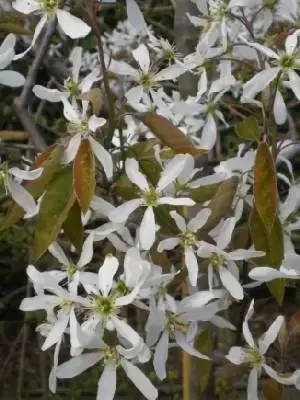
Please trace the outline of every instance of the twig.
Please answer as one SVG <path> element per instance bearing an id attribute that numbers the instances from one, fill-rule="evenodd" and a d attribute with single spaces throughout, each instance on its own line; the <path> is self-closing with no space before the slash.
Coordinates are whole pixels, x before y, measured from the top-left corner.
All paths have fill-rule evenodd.
<path id="1" fill-rule="evenodd" d="M 47 53 L 53 35 L 56 29 L 57 23 L 56 19 L 47 23 L 46 29 L 37 49 L 34 60 L 28 72 L 21 95 L 14 100 L 14 106 L 18 117 L 21 121 L 24 127 L 30 134 L 33 142 L 36 147 L 40 150 L 45 149 L 47 145 L 44 139 L 41 135 L 34 121 L 34 119 L 30 112 L 27 109 L 27 103 L 33 87 L 36 81 L 36 79 L 39 68 L 42 64 Z"/>
<path id="2" fill-rule="evenodd" d="M 110 149 L 113 136 L 115 131 L 116 123 L 114 105 L 115 101 L 109 84 L 109 79 L 108 72 L 106 68 L 104 51 L 101 36 L 101 34 L 96 17 L 95 10 L 93 7 L 93 3 L 89 0 L 85 0 L 85 6 L 92 28 L 97 42 L 97 46 L 99 55 L 102 72 L 105 92 L 107 98 L 108 106 L 109 126 L 109 130 L 107 136 L 105 140 L 105 145 L 106 149 Z"/>

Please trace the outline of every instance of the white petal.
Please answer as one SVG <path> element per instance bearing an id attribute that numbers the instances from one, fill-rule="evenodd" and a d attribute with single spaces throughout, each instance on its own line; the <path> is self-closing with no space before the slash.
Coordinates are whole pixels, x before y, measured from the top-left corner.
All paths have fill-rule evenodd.
<path id="1" fill-rule="evenodd" d="M 285 47 L 287 54 L 291 55 L 294 51 L 298 43 L 298 35 L 296 34 L 292 34 L 287 37 L 285 43 Z"/>
<path id="2" fill-rule="evenodd" d="M 178 229 L 182 232 L 186 231 L 186 224 L 185 220 L 180 214 L 175 211 L 171 211 L 170 214 L 170 215 L 174 220 L 176 224 Z"/>
<path id="3" fill-rule="evenodd" d="M 183 299 L 178 306 L 179 309 L 182 310 L 194 308 L 201 308 L 205 305 L 211 300 L 215 298 L 215 296 L 213 292 L 209 291 L 199 291 Z"/>
<path id="4" fill-rule="evenodd" d="M 50 102 L 60 102 L 62 97 L 66 97 L 69 95 L 68 94 L 64 92 L 60 92 L 60 91 L 56 89 L 52 89 L 39 85 L 35 85 L 32 90 L 36 97 L 37 97 L 43 100 L 46 100 Z"/>
<path id="5" fill-rule="evenodd" d="M 154 81 L 159 82 L 157 81 L 171 80 L 175 79 L 184 73 L 185 73 L 185 69 L 180 65 L 178 64 L 174 64 L 164 69 L 157 73 L 154 77 Z"/>
<path id="6" fill-rule="evenodd" d="M 34 12 L 40 9 L 39 3 L 37 1 L 33 0 L 23 1 L 25 0 L 16 0 L 12 2 L 12 7 L 17 11 L 26 15 Z"/>
<path id="7" fill-rule="evenodd" d="M 63 158 L 63 162 L 64 164 L 68 164 L 69 162 L 73 161 L 78 151 L 79 147 L 81 143 L 81 133 L 77 133 L 74 137 L 71 138 L 66 149 L 65 150 Z"/>
<path id="8" fill-rule="evenodd" d="M 57 378 L 56 371 L 57 373 L 58 362 L 59 352 L 61 344 L 61 341 L 58 341 L 55 347 L 53 358 L 53 366 L 49 375 L 48 383 L 50 391 L 53 393 L 56 393 L 57 383 Z"/>
<path id="9" fill-rule="evenodd" d="M 72 64 L 72 78 L 74 82 L 78 82 L 79 78 L 79 74 L 82 63 L 82 58 L 83 48 L 79 46 L 77 46 L 73 48 L 69 57 L 69 59 Z"/>
<path id="10" fill-rule="evenodd" d="M 299 101 L 300 99 L 300 78 L 298 74 L 293 70 L 289 70 L 288 72 L 289 78 L 290 88 L 293 92 Z"/>
<path id="11" fill-rule="evenodd" d="M 24 180 L 34 180 L 40 177 L 43 171 L 43 168 L 39 168 L 34 170 L 28 171 L 23 170 L 17 167 L 14 167 L 9 169 L 9 173 L 18 178 Z"/>
<path id="12" fill-rule="evenodd" d="M 158 253 L 159 252 L 163 252 L 165 250 L 170 250 L 175 248 L 180 242 L 179 238 L 167 238 L 169 239 L 162 240 L 159 244 L 157 248 Z"/>
<path id="13" fill-rule="evenodd" d="M 56 242 L 54 242 L 48 247 L 48 251 L 62 264 L 66 266 L 68 266 L 70 262 L 69 261 L 60 245 Z"/>
<path id="14" fill-rule="evenodd" d="M 189 247 L 185 246 L 185 263 L 188 271 L 188 275 L 190 282 L 192 286 L 196 286 L 198 277 L 198 265 L 197 258 L 193 250 Z"/>
<path id="15" fill-rule="evenodd" d="M 115 208 L 111 203 L 110 203 L 100 197 L 96 196 L 93 196 L 90 206 L 93 210 L 107 217 L 109 213 L 116 209 Z"/>
<path id="16" fill-rule="evenodd" d="M 107 255 L 105 258 L 103 265 L 101 266 L 98 272 L 98 286 L 103 296 L 107 296 L 109 293 L 112 287 L 114 277 L 117 271 L 119 264 L 118 259 L 115 257 L 111 255 Z"/>
<path id="17" fill-rule="evenodd" d="M 93 234 L 90 234 L 86 239 L 83 244 L 82 250 L 79 261 L 78 260 L 77 266 L 79 269 L 83 267 L 89 263 L 92 260 L 93 256 L 93 238 L 94 238 Z"/>
<path id="18" fill-rule="evenodd" d="M 185 166 L 186 162 L 186 161 L 185 157 L 181 155 L 177 155 L 168 163 L 166 167 L 162 173 L 158 183 L 157 188 L 160 192 L 161 191 L 166 188 L 169 184 L 174 182 L 175 180 L 183 170 Z"/>
<path id="19" fill-rule="evenodd" d="M 140 44 L 136 49 L 132 51 L 132 54 L 134 58 L 139 65 L 142 71 L 146 73 L 149 71 L 150 64 L 150 60 L 149 51 L 147 47 L 143 44 Z"/>
<path id="20" fill-rule="evenodd" d="M 91 367 L 100 361 L 103 356 L 102 356 L 100 352 L 95 352 L 93 353 L 89 353 L 77 356 L 58 366 L 56 373 L 58 378 L 65 378 L 69 379 L 79 375 L 87 369 Z"/>
<path id="21" fill-rule="evenodd" d="M 138 31 L 144 31 L 147 27 L 144 17 L 140 9 L 135 0 L 128 0 L 126 1 L 127 11 L 127 16 L 128 20 L 133 27 Z"/>
<path id="22" fill-rule="evenodd" d="M 111 320 L 114 325 L 116 330 L 120 336 L 127 340 L 134 346 L 135 346 L 142 340 L 138 333 L 129 325 L 124 321 L 112 315 Z"/>
<path id="23" fill-rule="evenodd" d="M 211 210 L 208 208 L 204 208 L 197 213 L 195 217 L 190 220 L 188 224 L 188 229 L 194 231 L 196 231 L 202 228 L 206 223 L 211 213 Z"/>
<path id="24" fill-rule="evenodd" d="M 157 390 L 151 382 L 144 374 L 141 370 L 130 362 L 124 359 L 122 361 L 122 366 L 127 376 L 134 384 L 145 397 L 146 399 L 151 400 L 156 400 L 158 397 L 158 392 Z"/>
<path id="25" fill-rule="evenodd" d="M 139 237 L 141 248 L 145 250 L 150 250 L 155 240 L 156 234 L 156 228 L 154 212 L 152 207 L 147 207 L 147 208 L 142 219 L 139 231 Z"/>
<path id="26" fill-rule="evenodd" d="M 98 142 L 93 138 L 90 135 L 88 139 L 91 145 L 94 154 L 98 160 L 102 165 L 105 173 L 108 179 L 111 179 L 113 175 L 113 163 L 112 158 L 108 151 Z"/>
<path id="27" fill-rule="evenodd" d="M 238 300 L 242 300 L 244 296 L 243 289 L 239 282 L 236 279 L 227 269 L 228 268 L 220 267 L 219 269 L 220 279 L 223 285 L 228 291 L 231 295 L 234 298 Z"/>
<path id="28" fill-rule="evenodd" d="M 56 343 L 60 340 L 67 327 L 69 320 L 69 313 L 67 312 L 62 315 L 62 316 L 54 325 L 53 327 L 47 336 L 46 340 L 45 341 L 42 346 L 42 351 L 46 350 Z"/>
<path id="29" fill-rule="evenodd" d="M 252 258 L 261 257 L 265 256 L 265 252 L 261 251 L 239 249 L 237 249 L 237 250 L 227 253 L 227 258 L 230 260 L 236 260 L 236 261 L 240 260 L 244 260 Z"/>
<path id="30" fill-rule="evenodd" d="M 261 353 L 263 354 L 267 351 L 269 347 L 276 339 L 279 333 L 279 331 L 284 321 L 284 317 L 282 316 L 278 316 L 268 329 L 262 336 L 258 341 L 259 348 Z"/>
<path id="31" fill-rule="evenodd" d="M 254 77 L 247 82 L 246 83 L 243 87 L 243 91 L 242 100 L 246 101 L 254 99 L 255 97 L 258 93 L 263 91 L 265 87 L 269 85 L 270 82 L 272 82 L 280 71 L 280 67 L 275 67 L 277 68 L 270 68 L 262 71 L 254 75 Z"/>
<path id="32" fill-rule="evenodd" d="M 252 300 L 250 304 L 243 323 L 243 335 L 245 340 L 250 347 L 254 348 L 255 346 L 254 340 L 249 328 L 248 321 L 252 316 L 254 312 L 254 300 Z"/>
<path id="33" fill-rule="evenodd" d="M 253 368 L 250 373 L 248 379 L 247 399 L 248 400 L 259 400 L 258 393 L 258 372 L 256 368 Z"/>
<path id="34" fill-rule="evenodd" d="M 286 275 L 280 271 L 274 268 L 268 267 L 257 267 L 252 269 L 249 273 L 249 277 L 254 280 L 261 282 L 267 282 L 271 281 L 275 279 L 286 278 Z"/>
<path id="35" fill-rule="evenodd" d="M 31 311 L 44 310 L 50 307 L 50 306 L 54 307 L 57 303 L 57 298 L 56 296 L 48 295 L 40 295 L 42 296 L 37 296 L 29 298 L 24 298 L 21 303 L 19 307 L 20 311 Z"/>
<path id="36" fill-rule="evenodd" d="M 14 201 L 18 204 L 31 216 L 35 215 L 37 213 L 38 209 L 34 199 L 30 193 L 22 186 L 16 182 L 12 179 L 8 178 L 9 180 L 9 187 L 11 195 Z"/>
<path id="37" fill-rule="evenodd" d="M 226 219 L 221 228 L 218 235 L 217 243 L 217 247 L 222 250 L 223 250 L 227 247 L 231 240 L 232 235 L 235 225 L 236 221 L 235 218 L 230 218 Z"/>
<path id="38" fill-rule="evenodd" d="M 236 365 L 239 365 L 244 363 L 244 361 L 245 355 L 244 350 L 242 347 L 234 346 L 228 351 L 230 352 L 226 355 L 226 359 L 227 359 L 232 363 Z"/>
<path id="39" fill-rule="evenodd" d="M 115 396 L 116 388 L 116 370 L 117 366 L 114 362 L 110 362 L 108 361 L 105 365 L 104 369 L 100 378 L 98 382 L 98 387 L 97 396 L 96 400 L 113 400 Z"/>
<path id="40" fill-rule="evenodd" d="M 98 117 L 94 115 L 92 115 L 89 119 L 88 123 L 89 129 L 93 132 L 94 132 L 99 128 L 105 125 L 106 123 L 106 119 L 104 118 Z"/>
<path id="41" fill-rule="evenodd" d="M 180 198 L 166 197 L 162 197 L 158 200 L 158 204 L 162 205 L 165 204 L 177 206 L 183 205 L 181 206 L 192 206 L 196 204 L 192 199 L 188 198 Z"/>
<path id="42" fill-rule="evenodd" d="M 175 339 L 178 345 L 187 353 L 198 358 L 209 360 L 209 359 L 210 358 L 203 354 L 198 351 L 187 342 L 186 335 L 185 336 L 182 332 L 176 331 L 174 335 L 175 337 Z"/>
<path id="43" fill-rule="evenodd" d="M 273 109 L 273 112 L 276 124 L 281 125 L 285 123 L 287 119 L 287 109 L 285 103 L 281 94 L 279 90 L 276 91 L 276 92 Z"/>
<path id="44" fill-rule="evenodd" d="M 126 92 L 125 96 L 130 104 L 138 104 L 140 101 L 142 97 L 144 91 L 143 86 L 139 85 L 137 86 L 132 88 Z"/>
<path id="45" fill-rule="evenodd" d="M 62 97 L 63 107 L 63 112 L 66 119 L 70 122 L 72 122 L 76 124 L 81 124 L 81 118 L 78 112 L 70 102 L 64 97 Z"/>
<path id="46" fill-rule="evenodd" d="M 203 149 L 210 150 L 214 147 L 216 141 L 217 135 L 217 128 L 216 123 L 214 117 L 210 114 L 208 117 L 206 122 L 202 130 L 201 137 L 199 145 L 199 147 Z"/>
<path id="47" fill-rule="evenodd" d="M 130 181 L 139 187 L 142 191 L 146 191 L 149 190 L 149 185 L 144 175 L 140 172 L 139 168 L 139 164 L 136 159 L 130 158 L 125 160 L 125 170 L 128 177 Z"/>
<path id="48" fill-rule="evenodd" d="M 67 11 L 59 9 L 56 13 L 57 15 L 58 22 L 61 28 L 65 33 L 67 35 L 73 39 L 85 37 L 86 36 L 90 33 L 91 29 L 85 22 L 78 18 L 74 16 Z"/>
<path id="49" fill-rule="evenodd" d="M 24 85 L 25 80 L 24 76 L 19 73 L 15 71 L 6 70 L 4 71 L 0 71 L 0 84 L 11 87 L 19 87 Z"/>
<path id="50" fill-rule="evenodd" d="M 109 218 L 112 222 L 119 223 L 126 221 L 131 213 L 137 209 L 141 204 L 141 200 L 139 199 L 134 199 L 126 202 L 115 209 L 111 212 L 108 214 Z"/>
<path id="51" fill-rule="evenodd" d="M 153 364 L 156 374 L 160 380 L 164 380 L 167 376 L 166 371 L 166 363 L 168 358 L 169 342 L 169 335 L 168 330 L 164 331 L 155 347 L 155 350 L 153 358 Z"/>

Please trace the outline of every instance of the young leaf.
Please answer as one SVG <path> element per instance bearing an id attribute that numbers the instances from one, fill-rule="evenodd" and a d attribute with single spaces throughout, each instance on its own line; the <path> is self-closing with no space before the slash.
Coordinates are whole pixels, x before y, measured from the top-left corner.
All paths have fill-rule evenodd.
<path id="1" fill-rule="evenodd" d="M 80 146 L 74 161 L 73 167 L 74 189 L 83 213 L 87 211 L 91 200 L 94 194 L 96 185 L 95 178 L 95 162 L 93 152 L 90 143 L 87 139 L 82 139 Z"/>
<path id="2" fill-rule="evenodd" d="M 67 217 L 62 226 L 65 233 L 68 237 L 79 253 L 80 253 L 82 248 L 84 236 L 84 231 L 81 216 L 81 210 L 79 204 L 76 199 L 69 212 Z"/>
<path id="3" fill-rule="evenodd" d="M 73 177 L 72 170 L 68 168 L 65 168 L 57 174 L 49 185 L 48 189 L 41 202 L 36 228 L 33 250 L 33 256 L 36 261 L 47 249 L 50 244 L 55 240 L 63 224 L 67 217 L 69 212 L 75 201 L 75 195 L 73 187 Z"/>
<path id="4" fill-rule="evenodd" d="M 277 179 L 275 166 L 273 158 L 266 142 L 261 142 L 257 150 L 254 168 L 254 198 L 257 211 L 260 216 L 262 221 L 266 228 L 268 233 L 271 232 L 277 214 L 278 206 Z"/>
<path id="5" fill-rule="evenodd" d="M 276 279 L 267 283 L 268 288 L 271 294 L 275 299 L 280 306 L 282 305 L 284 298 L 285 293 L 286 281 L 285 279 Z"/>
<path id="6" fill-rule="evenodd" d="M 38 179 L 24 183 L 24 186 L 29 193 L 36 199 L 40 197 L 53 177 L 60 167 L 61 158 L 64 150 L 62 146 L 53 145 L 49 147 L 42 153 L 38 156 L 31 168 L 31 169 L 35 169 L 40 167 L 44 168 L 42 174 Z M 6 229 L 15 224 L 23 217 L 25 213 L 23 209 L 17 203 L 13 202 L 3 220 L 0 225 L 0 231 Z"/>
<path id="7" fill-rule="evenodd" d="M 235 129 L 236 134 L 241 138 L 246 140 L 255 141 L 259 141 L 261 136 L 259 126 L 258 120 L 253 116 L 251 116 L 236 124 Z"/>
<path id="8" fill-rule="evenodd" d="M 152 112 L 147 112 L 137 116 L 151 131 L 162 143 L 172 149 L 176 153 L 188 153 L 194 155 L 198 155 L 206 153 L 208 151 L 196 148 L 190 141 L 186 135 L 171 122 L 163 116 L 156 114 Z"/>

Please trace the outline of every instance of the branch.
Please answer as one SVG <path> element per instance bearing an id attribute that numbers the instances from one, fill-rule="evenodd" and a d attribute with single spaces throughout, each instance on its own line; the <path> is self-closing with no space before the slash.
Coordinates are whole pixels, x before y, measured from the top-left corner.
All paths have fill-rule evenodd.
<path id="1" fill-rule="evenodd" d="M 38 129 L 34 121 L 32 114 L 27 110 L 27 105 L 32 89 L 35 84 L 37 75 L 39 68 L 42 64 L 47 53 L 51 42 L 52 37 L 56 29 L 57 23 L 56 19 L 47 23 L 45 32 L 42 38 L 36 51 L 35 57 L 33 62 L 29 69 L 28 74 L 26 78 L 22 92 L 20 96 L 14 100 L 14 105 L 16 113 L 18 117 L 21 121 L 25 129 L 30 133 L 32 140 L 34 144 L 39 150 L 43 150 L 47 146 L 45 141 Z"/>

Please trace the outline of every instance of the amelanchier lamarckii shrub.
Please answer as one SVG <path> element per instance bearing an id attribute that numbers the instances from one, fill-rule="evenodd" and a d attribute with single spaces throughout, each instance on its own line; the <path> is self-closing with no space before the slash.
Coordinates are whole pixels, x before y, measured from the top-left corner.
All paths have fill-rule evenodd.
<path id="1" fill-rule="evenodd" d="M 249 322 L 254 312 L 255 299 L 249 299 L 251 288 L 266 283 L 275 301 L 283 303 L 286 283 L 300 278 L 300 257 L 296 251 L 292 232 L 300 228 L 300 185 L 294 175 L 290 155 L 294 137 L 285 139 L 278 135 L 280 125 L 293 122 L 293 102 L 300 100 L 299 0 L 194 0 L 198 15 L 186 15 L 199 32 L 198 44 L 192 53 L 183 57 L 166 38 L 157 37 L 135 0 L 127 0 L 127 20 L 119 22 L 112 34 L 104 33 L 101 21 L 102 5 L 89 0 L 82 2 L 82 19 L 58 0 L 15 0 L 11 7 L 26 16 L 39 15 L 32 39 L 23 38 L 25 51 L 15 55 L 16 36 L 9 34 L 0 47 L 0 83 L 11 87 L 24 86 L 20 99 L 32 94 L 48 104 L 56 103 L 65 119 L 65 137 L 40 153 L 28 170 L 2 164 L 1 177 L 7 195 L 12 197 L 11 205 L 1 223 L 4 230 L 24 218 L 36 220 L 36 231 L 32 252 L 35 260 L 48 251 L 57 263 L 57 269 L 40 272 L 35 265 L 28 265 L 27 274 L 35 289 L 35 296 L 24 299 L 19 307 L 24 311 L 46 310 L 46 321 L 36 328 L 45 338 L 41 351 L 54 347 L 53 365 L 49 379 L 50 390 L 55 393 L 58 379 L 73 378 L 98 363 L 104 367 L 98 383 L 97 400 L 109 400 L 115 397 L 119 367 L 148 400 L 157 399 L 158 391 L 139 366 L 151 360 L 158 379 L 165 380 L 169 348 L 174 346 L 195 357 L 215 362 L 214 351 L 204 355 L 199 348 L 199 334 L 210 328 L 232 330 L 237 328 L 227 319 L 240 301 L 245 304 L 241 322 L 244 344 L 230 347 L 224 355 L 224 363 L 249 366 L 247 399 L 258 400 L 264 378 L 300 388 L 300 371 L 282 362 L 286 355 L 288 338 L 299 332 L 285 315 L 277 316 L 262 337 L 256 340 L 250 331 Z M 42 51 L 58 64 L 61 60 L 50 41 L 55 32 L 73 39 L 94 35 L 98 46 L 91 52 L 77 46 L 71 49 L 67 66 L 69 75 L 46 86 L 36 84 L 36 70 L 43 61 Z M 197 157 L 215 150 L 222 133 L 234 126 L 242 142 L 235 156 L 218 162 L 211 174 L 206 176 L 195 164 Z M 198 78 L 197 95 L 183 99 L 178 89 L 178 79 L 187 71 Z M 138 332 L 126 318 L 128 306 L 144 311 L 144 329 Z M 109 242 L 112 252 L 103 252 L 97 273 L 89 267 L 97 244 Z M 27 78 L 13 71 L 9 63 L 27 56 L 31 64 Z M 70 347 L 70 359 L 60 364 L 60 347 L 66 336 Z M 269 348 L 279 337 L 280 351 L 271 364 Z M 59 243 L 61 236 L 74 247 L 68 256 Z M 287 188 L 283 195 L 278 189 L 278 180 Z M 37 134 L 27 123 L 26 128 L 33 136 Z M 245 232 L 247 240 L 234 241 Z M 178 289 L 183 287 L 185 295 L 178 297 Z M 83 227 L 89 222 L 94 222 L 93 229 Z M 29 59 L 29 50 L 33 51 L 35 59 Z M 99 215 L 103 223 L 95 227 Z M 74 262 L 74 248 L 78 258 Z"/>

